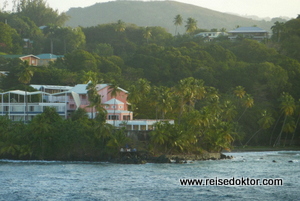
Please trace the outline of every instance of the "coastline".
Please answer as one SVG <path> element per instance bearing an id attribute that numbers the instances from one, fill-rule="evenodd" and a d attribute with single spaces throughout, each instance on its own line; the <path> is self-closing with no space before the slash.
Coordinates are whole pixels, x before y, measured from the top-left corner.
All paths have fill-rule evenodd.
<path id="1" fill-rule="evenodd" d="M 260 151 L 258 152 L 271 151 L 300 151 L 300 146 L 288 146 L 284 147 L 280 146 L 276 147 L 264 146 L 249 146 L 245 147 L 239 146 L 240 147 L 234 147 L 231 151 L 227 151 L 225 150 L 221 152 L 223 153 L 240 152 L 255 152 Z"/>

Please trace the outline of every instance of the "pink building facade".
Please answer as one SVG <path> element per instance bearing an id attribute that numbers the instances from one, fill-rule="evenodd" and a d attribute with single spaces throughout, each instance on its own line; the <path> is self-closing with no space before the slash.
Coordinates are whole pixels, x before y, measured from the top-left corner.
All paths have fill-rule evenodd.
<path id="1" fill-rule="evenodd" d="M 102 102 L 103 106 L 107 111 L 107 120 L 116 120 L 127 121 L 133 119 L 133 113 L 130 111 L 128 111 L 128 107 L 129 103 L 127 101 L 128 92 L 120 87 L 116 97 L 111 96 L 110 90 L 108 84 L 97 84 L 96 87 L 97 92 L 101 97 Z M 97 114 L 97 112 L 95 108 L 89 106 L 90 104 L 88 97 L 88 90 L 86 89 L 88 84 L 78 84 L 68 91 L 68 112 L 70 113 L 75 111 L 78 107 L 85 109 L 90 118 L 94 118 Z"/>

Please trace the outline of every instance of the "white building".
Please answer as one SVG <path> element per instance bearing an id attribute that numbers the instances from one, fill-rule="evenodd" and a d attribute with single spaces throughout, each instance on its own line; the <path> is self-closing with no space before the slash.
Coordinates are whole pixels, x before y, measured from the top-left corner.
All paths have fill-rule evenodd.
<path id="1" fill-rule="evenodd" d="M 10 120 L 17 121 L 30 121 L 37 115 L 43 113 L 45 107 L 54 107 L 59 115 L 66 119 L 67 116 L 67 95 L 59 101 L 55 99 L 49 98 L 53 101 L 47 101 L 42 97 L 51 97 L 52 95 L 48 93 L 40 91 L 30 92 L 23 91 L 19 90 L 7 91 L 9 92 L 0 93 L 1 102 L 0 111 L 0 115 L 5 116 L 6 114 Z"/>
<path id="2" fill-rule="evenodd" d="M 199 36 L 204 38 L 205 41 L 211 41 L 219 37 L 223 36 L 227 36 L 229 35 L 225 32 L 201 32 L 197 34 L 196 33 L 195 37 L 199 37 Z"/>
<path id="3" fill-rule="evenodd" d="M 235 40 L 239 37 L 248 38 L 259 41 L 262 41 L 269 38 L 269 34 L 268 31 L 262 29 L 258 27 L 240 27 L 236 29 L 228 32 L 229 33 L 229 37 L 227 37 L 231 40 Z"/>

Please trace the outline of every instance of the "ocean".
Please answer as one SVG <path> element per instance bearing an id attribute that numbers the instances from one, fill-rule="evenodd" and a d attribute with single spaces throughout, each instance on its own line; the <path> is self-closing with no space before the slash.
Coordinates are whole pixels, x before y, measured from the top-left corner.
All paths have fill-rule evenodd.
<path id="1" fill-rule="evenodd" d="M 224 201 L 231 200 L 273 200 L 300 200 L 300 151 L 274 151 L 270 152 L 254 152 L 224 153 L 235 158 L 227 160 L 189 161 L 183 164 L 155 164 L 151 163 L 138 165 L 132 164 L 117 164 L 101 162 L 83 162 L 43 161 L 28 161 L 0 160 L 0 200 L 7 201 L 40 200 L 86 200 L 90 201 L 113 200 L 121 201 L 150 200 L 220 200 Z"/>

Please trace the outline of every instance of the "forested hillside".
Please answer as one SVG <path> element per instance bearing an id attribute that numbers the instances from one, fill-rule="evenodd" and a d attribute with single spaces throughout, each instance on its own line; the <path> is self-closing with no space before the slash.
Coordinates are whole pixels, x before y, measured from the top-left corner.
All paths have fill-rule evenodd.
<path id="1" fill-rule="evenodd" d="M 81 8 L 71 8 L 66 14 L 72 18 L 66 23 L 68 26 L 75 27 L 79 26 L 86 27 L 94 26 L 101 24 L 112 23 L 120 19 L 125 22 L 135 24 L 142 27 L 149 26 L 159 26 L 165 28 L 170 33 L 174 34 L 173 17 L 179 13 L 185 20 L 190 17 L 191 17 L 198 21 L 198 27 L 201 29 L 217 29 L 226 28 L 228 31 L 233 29 L 237 26 L 251 26 L 255 25 L 269 31 L 273 23 L 278 20 L 281 21 L 285 21 L 282 19 L 274 19 L 271 21 L 267 21 L 263 20 L 259 21 L 246 18 L 234 15 L 223 13 L 200 7 L 188 4 L 172 1 L 111 1 L 112 2 L 98 3 L 92 6 Z M 185 28 L 182 26 L 178 28 L 178 32 L 182 34 L 185 32 Z"/>
<path id="2" fill-rule="evenodd" d="M 174 36 L 159 26 L 142 27 L 126 23 L 121 19 L 112 23 L 88 27 L 73 28 L 62 26 L 68 19 L 64 13 L 60 14 L 50 8 L 41 0 L 37 0 L 22 5 L 16 13 L 0 12 L 0 21 L 8 23 L 0 23 L 0 54 L 30 54 L 49 53 L 52 48 L 53 54 L 64 54 L 64 59 L 59 59 L 46 67 L 32 67 L 18 59 L 5 59 L 0 56 L 0 70 L 9 72 L 7 76 L 1 76 L 0 87 L 2 91 L 17 89 L 28 89 L 28 84 L 74 85 L 78 83 L 85 83 L 90 80 L 100 83 L 112 83 L 129 91 L 128 101 L 136 119 L 175 119 L 175 125 L 159 123 L 156 130 L 152 132 L 148 148 L 152 153 L 197 153 L 202 150 L 215 151 L 232 148 L 232 145 L 257 145 L 284 146 L 299 144 L 300 90 L 300 29 L 300 17 L 285 22 L 275 22 L 271 28 L 273 33 L 272 38 L 261 43 L 241 36 L 237 41 L 229 41 L 225 36 L 207 43 L 200 37 L 193 37 L 197 30 L 196 21 L 191 17 L 185 33 Z M 0 153 L 26 157 L 33 156 L 40 159 L 55 158 L 55 153 L 60 152 L 62 160 L 80 155 L 89 157 L 98 152 L 105 155 L 110 150 L 116 150 L 128 140 L 121 131 L 113 132 L 100 114 L 95 120 L 88 120 L 83 111 L 78 111 L 70 120 L 62 120 L 50 110 L 44 114 L 39 115 L 30 123 L 25 125 L 20 122 L 16 124 L 4 118 L 0 120 Z M 24 46 L 23 38 L 31 39 L 32 46 Z M 46 25 L 44 29 L 38 29 L 39 25 Z M 182 18 L 179 14 L 173 20 Z M 108 149 L 100 149 L 99 145 Z M 31 16 L 40 16 L 38 19 Z"/>

